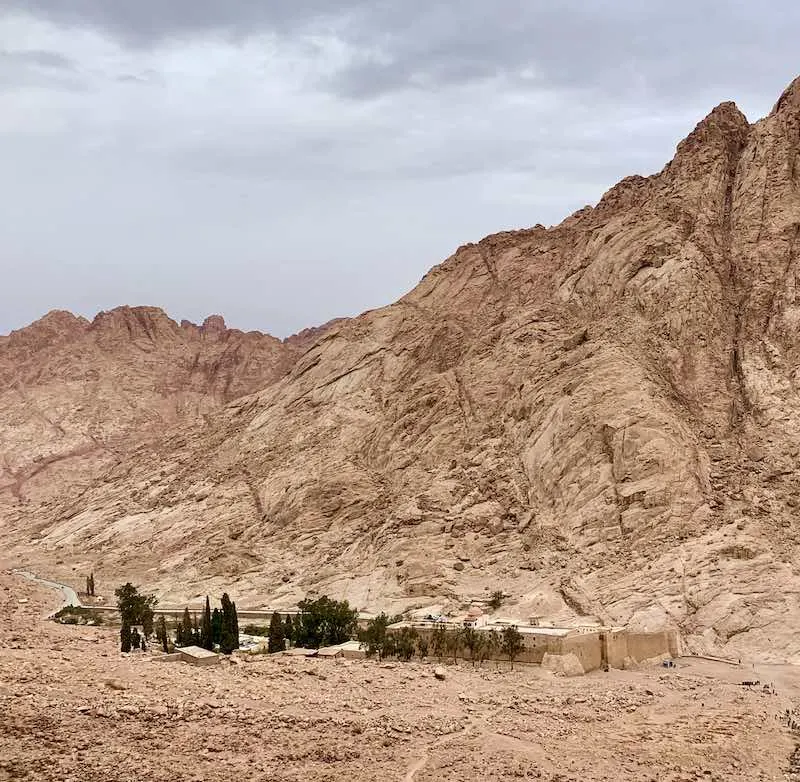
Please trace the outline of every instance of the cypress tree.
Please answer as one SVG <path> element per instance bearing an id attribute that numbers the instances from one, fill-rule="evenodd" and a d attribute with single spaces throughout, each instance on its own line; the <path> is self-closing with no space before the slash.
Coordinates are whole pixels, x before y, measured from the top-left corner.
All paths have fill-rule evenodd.
<path id="1" fill-rule="evenodd" d="M 131 652 L 131 626 L 123 622 L 120 632 L 121 652 Z"/>
<path id="2" fill-rule="evenodd" d="M 158 618 L 156 629 L 157 640 L 161 643 L 164 653 L 168 653 L 169 649 L 166 621 L 163 615 Z"/>
<path id="3" fill-rule="evenodd" d="M 212 627 L 212 643 L 215 645 L 221 645 L 223 618 L 222 612 L 217 608 L 213 608 L 211 623 Z"/>
<path id="4" fill-rule="evenodd" d="M 284 635 L 284 624 L 278 612 L 274 612 L 272 616 L 269 629 L 268 650 L 271 653 L 279 652 L 285 650 Z"/>
<path id="5" fill-rule="evenodd" d="M 180 635 L 181 645 L 186 646 L 192 645 L 192 623 L 188 608 L 186 607 L 183 614 Z"/>
<path id="6" fill-rule="evenodd" d="M 199 646 L 200 644 L 200 628 L 198 622 L 197 615 L 193 613 L 192 618 L 192 643 Z"/>
<path id="7" fill-rule="evenodd" d="M 89 578 L 89 589 L 88 594 L 91 596 L 95 596 L 95 584 L 94 579 L 93 572 L 91 572 Z"/>
<path id="8" fill-rule="evenodd" d="M 220 646 L 220 651 L 224 654 L 229 654 L 235 649 L 239 648 L 238 637 L 238 620 L 236 614 L 235 604 L 230 599 L 227 593 L 224 593 L 221 598 L 222 612 L 222 622 Z"/>
<path id="9" fill-rule="evenodd" d="M 213 650 L 213 638 L 211 613 L 209 597 L 207 595 L 202 619 L 200 635 L 200 646 L 205 649 L 209 650 Z"/>
<path id="10" fill-rule="evenodd" d="M 284 636 L 286 640 L 288 640 L 290 647 L 294 642 L 294 629 L 291 615 L 287 614 L 284 625 Z"/>

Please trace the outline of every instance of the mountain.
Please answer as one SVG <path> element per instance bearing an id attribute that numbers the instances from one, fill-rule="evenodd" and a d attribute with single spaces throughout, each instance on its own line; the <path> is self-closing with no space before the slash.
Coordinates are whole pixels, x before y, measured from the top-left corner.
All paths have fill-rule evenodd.
<path id="1" fill-rule="evenodd" d="M 199 327 L 185 320 L 179 325 L 159 309 L 150 307 L 122 307 L 98 314 L 93 321 L 55 310 L 30 326 L 0 339 L 0 503 L 12 501 L 30 506 L 45 497 L 60 495 L 64 488 L 85 487 L 139 443 L 157 439 L 172 427 L 202 422 L 208 414 L 236 398 L 266 387 L 288 371 L 300 351 L 268 335 L 227 329 L 221 316 L 211 316 Z"/>
<path id="2" fill-rule="evenodd" d="M 68 483 L 31 507 L 7 506 L 7 527 L 17 556 L 93 568 L 106 577 L 133 577 L 172 599 L 227 588 L 241 603 L 288 604 L 315 588 L 370 608 L 465 602 L 500 587 L 510 594 L 509 614 L 552 618 L 587 617 L 649 629 L 666 624 L 680 628 L 690 648 L 792 660 L 800 659 L 798 588 L 800 405 L 798 374 L 800 306 L 800 78 L 785 91 L 768 117 L 751 125 L 732 102 L 717 106 L 678 147 L 675 157 L 658 175 L 630 177 L 556 227 L 505 232 L 461 248 L 397 303 L 332 325 L 309 340 L 286 374 L 247 395 L 247 383 L 230 382 L 244 394 L 193 420 L 144 439 L 87 487 Z M 34 404 L 16 403 L 28 418 L 18 422 L 3 401 L 4 438 L 34 427 Z M 67 376 L 71 368 L 31 350 L 29 371 L 35 380 L 51 363 Z"/>

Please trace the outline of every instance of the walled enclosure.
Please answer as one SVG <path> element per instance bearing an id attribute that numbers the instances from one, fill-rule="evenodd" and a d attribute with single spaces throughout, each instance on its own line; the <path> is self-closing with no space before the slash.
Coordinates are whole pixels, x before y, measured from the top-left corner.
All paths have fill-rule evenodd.
<path id="1" fill-rule="evenodd" d="M 679 641 L 676 631 L 667 631 L 648 633 L 630 633 L 624 630 L 599 630 L 590 632 L 572 632 L 561 636 L 528 632 L 522 634 L 524 648 L 516 658 L 516 662 L 541 664 L 545 654 L 556 655 L 575 654 L 586 673 L 600 669 L 606 664 L 611 668 L 623 669 L 632 664 L 662 657 L 678 657 L 680 652 Z M 414 625 L 417 633 L 430 641 L 434 627 Z M 460 659 L 469 659 L 467 650 L 462 648 L 457 654 Z M 493 632 L 490 630 L 478 630 L 478 632 Z"/>

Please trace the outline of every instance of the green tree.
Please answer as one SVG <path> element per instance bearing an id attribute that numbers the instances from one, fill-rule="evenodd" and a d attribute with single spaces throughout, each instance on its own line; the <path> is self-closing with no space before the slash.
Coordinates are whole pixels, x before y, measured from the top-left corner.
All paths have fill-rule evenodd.
<path id="1" fill-rule="evenodd" d="M 476 658 L 480 647 L 482 643 L 482 634 L 478 631 L 471 627 L 465 626 L 460 632 L 460 644 L 468 650 L 471 662 L 474 668 Z"/>
<path id="2" fill-rule="evenodd" d="M 497 632 L 493 631 L 487 632 L 484 650 L 484 659 L 497 659 L 500 653 L 501 639 Z M 496 661 L 496 667 L 499 665 Z"/>
<path id="3" fill-rule="evenodd" d="M 138 591 L 139 590 L 128 581 L 126 584 L 116 589 L 114 594 L 117 598 L 117 607 L 123 624 L 133 625 L 138 621 L 141 603 L 141 596 Z"/>
<path id="4" fill-rule="evenodd" d="M 238 620 L 235 605 L 230 599 L 227 593 L 224 593 L 221 600 L 222 614 L 222 622 L 220 644 L 220 651 L 224 654 L 231 654 L 234 650 L 239 648 L 238 625 Z"/>
<path id="5" fill-rule="evenodd" d="M 201 638 L 200 627 L 198 621 L 197 614 L 192 614 L 192 643 L 199 646 Z"/>
<path id="6" fill-rule="evenodd" d="M 492 657 L 494 653 L 494 641 L 497 635 L 492 631 L 488 631 L 482 634 L 481 643 L 478 650 L 478 659 L 480 664 L 482 665 L 484 661 Z"/>
<path id="7" fill-rule="evenodd" d="M 193 644 L 193 631 L 191 615 L 190 615 L 188 607 L 185 606 L 180 627 L 180 645 L 185 646 L 189 646 Z"/>
<path id="8" fill-rule="evenodd" d="M 429 648 L 429 642 L 428 638 L 424 635 L 420 634 L 417 640 L 417 653 L 420 659 L 423 659 L 427 657 Z"/>
<path id="9" fill-rule="evenodd" d="M 154 608 L 156 604 L 156 598 L 152 595 L 146 597 L 140 611 L 140 620 L 142 627 L 144 639 L 148 639 L 153 634 L 154 628 Z"/>
<path id="10" fill-rule="evenodd" d="M 458 658 L 458 654 L 461 648 L 461 636 L 459 630 L 453 630 L 446 633 L 446 647 L 447 653 L 453 657 L 453 662 L 456 663 Z"/>
<path id="11" fill-rule="evenodd" d="M 205 649 L 209 650 L 213 650 L 213 638 L 212 621 L 209 597 L 207 594 L 200 631 L 200 646 Z"/>
<path id="12" fill-rule="evenodd" d="M 139 593 L 137 588 L 129 582 L 114 591 L 117 598 L 117 606 L 121 619 L 122 624 L 130 626 L 142 625 L 144 636 L 148 637 L 153 631 L 153 623 L 154 609 L 157 604 L 157 600 L 154 595 L 144 595 Z"/>
<path id="13" fill-rule="evenodd" d="M 131 633 L 131 627 L 127 622 L 123 621 L 120 632 L 120 648 L 122 652 L 130 652 L 132 644 Z"/>
<path id="14" fill-rule="evenodd" d="M 269 628 L 268 643 L 268 652 L 273 653 L 284 651 L 285 647 L 284 636 L 284 623 L 279 612 L 274 612 L 272 615 Z"/>
<path id="15" fill-rule="evenodd" d="M 93 572 L 91 572 L 89 578 L 89 582 L 90 590 L 89 594 L 94 597 L 95 595 L 95 582 Z"/>
<path id="16" fill-rule="evenodd" d="M 288 641 L 290 646 L 294 645 L 294 628 L 292 618 L 290 614 L 287 614 L 284 625 L 284 636 Z"/>
<path id="17" fill-rule="evenodd" d="M 496 610 L 500 608 L 504 602 L 505 596 L 502 590 L 496 590 L 492 592 L 489 602 L 488 600 L 488 606 L 494 610 Z"/>
<path id="18" fill-rule="evenodd" d="M 513 671 L 513 664 L 515 659 L 522 651 L 524 647 L 522 635 L 515 626 L 505 627 L 502 633 L 501 648 L 502 652 L 507 656 L 511 664 L 511 668 Z"/>
<path id="19" fill-rule="evenodd" d="M 361 648 L 365 649 L 367 657 L 371 657 L 377 655 L 379 661 L 383 659 L 387 634 L 386 630 L 390 621 L 388 616 L 384 612 L 368 621 L 366 628 L 360 634 L 359 640 Z"/>
<path id="20" fill-rule="evenodd" d="M 433 631 L 430 644 L 432 653 L 439 658 L 440 663 L 441 662 L 447 650 L 447 636 L 445 627 L 441 624 L 437 624 Z"/>
<path id="21" fill-rule="evenodd" d="M 384 658 L 387 658 L 395 656 L 397 652 L 397 636 L 393 633 L 387 632 L 383 647 L 383 654 Z"/>
<path id="22" fill-rule="evenodd" d="M 214 608 L 212 614 L 211 620 L 212 632 L 212 643 L 215 647 L 221 643 L 222 633 L 223 616 L 221 610 L 217 608 Z"/>
<path id="23" fill-rule="evenodd" d="M 160 615 L 156 624 L 156 636 L 159 643 L 161 643 L 164 653 L 169 653 L 169 643 L 166 623 L 165 616 Z"/>
<path id="24" fill-rule="evenodd" d="M 300 611 L 294 623 L 296 645 L 312 648 L 318 648 L 322 646 L 342 643 L 353 637 L 357 627 L 358 614 L 355 609 L 351 609 L 347 601 L 336 601 L 323 596 L 315 600 L 305 599 L 298 604 Z"/>
<path id="25" fill-rule="evenodd" d="M 400 630 L 396 637 L 395 652 L 397 656 L 400 660 L 406 661 L 410 660 L 414 653 L 416 647 L 417 633 L 414 628 L 405 627 Z"/>

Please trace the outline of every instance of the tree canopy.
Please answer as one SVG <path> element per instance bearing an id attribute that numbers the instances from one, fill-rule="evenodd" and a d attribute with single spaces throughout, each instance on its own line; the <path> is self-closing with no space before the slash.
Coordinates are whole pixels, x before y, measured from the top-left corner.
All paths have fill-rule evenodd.
<path id="1" fill-rule="evenodd" d="M 280 614 L 277 611 L 272 614 L 269 630 L 268 641 L 268 652 L 273 653 L 284 651 L 285 647 L 284 634 L 285 626 Z"/>
<path id="2" fill-rule="evenodd" d="M 365 649 L 367 657 L 378 656 L 379 661 L 383 658 L 386 644 L 387 634 L 386 630 L 390 622 L 389 615 L 382 613 L 370 620 L 359 638 L 361 647 Z"/>
<path id="3" fill-rule="evenodd" d="M 221 600 L 221 606 L 222 620 L 220 632 L 220 651 L 224 654 L 231 654 L 234 650 L 239 648 L 239 637 L 238 620 L 235 603 L 233 603 L 227 593 L 223 593 Z"/>
<path id="4" fill-rule="evenodd" d="M 297 605 L 301 612 L 296 618 L 294 624 L 294 639 L 297 646 L 312 648 L 342 643 L 352 638 L 356 630 L 358 614 L 356 610 L 351 608 L 347 601 L 337 601 L 323 596 L 314 600 L 306 598 Z"/>
<path id="5" fill-rule="evenodd" d="M 512 670 L 514 660 L 520 653 L 524 647 L 522 635 L 515 626 L 510 626 L 503 629 L 501 644 L 501 650 L 508 658 L 511 663 Z"/>
<path id="6" fill-rule="evenodd" d="M 121 647 L 123 651 L 130 650 L 130 628 L 141 624 L 144 637 L 148 638 L 153 632 L 154 609 L 157 604 L 157 599 L 153 594 L 147 595 L 139 593 L 138 589 L 129 582 L 116 589 L 115 594 L 123 628 L 128 627 L 128 632 L 121 635 Z"/>

